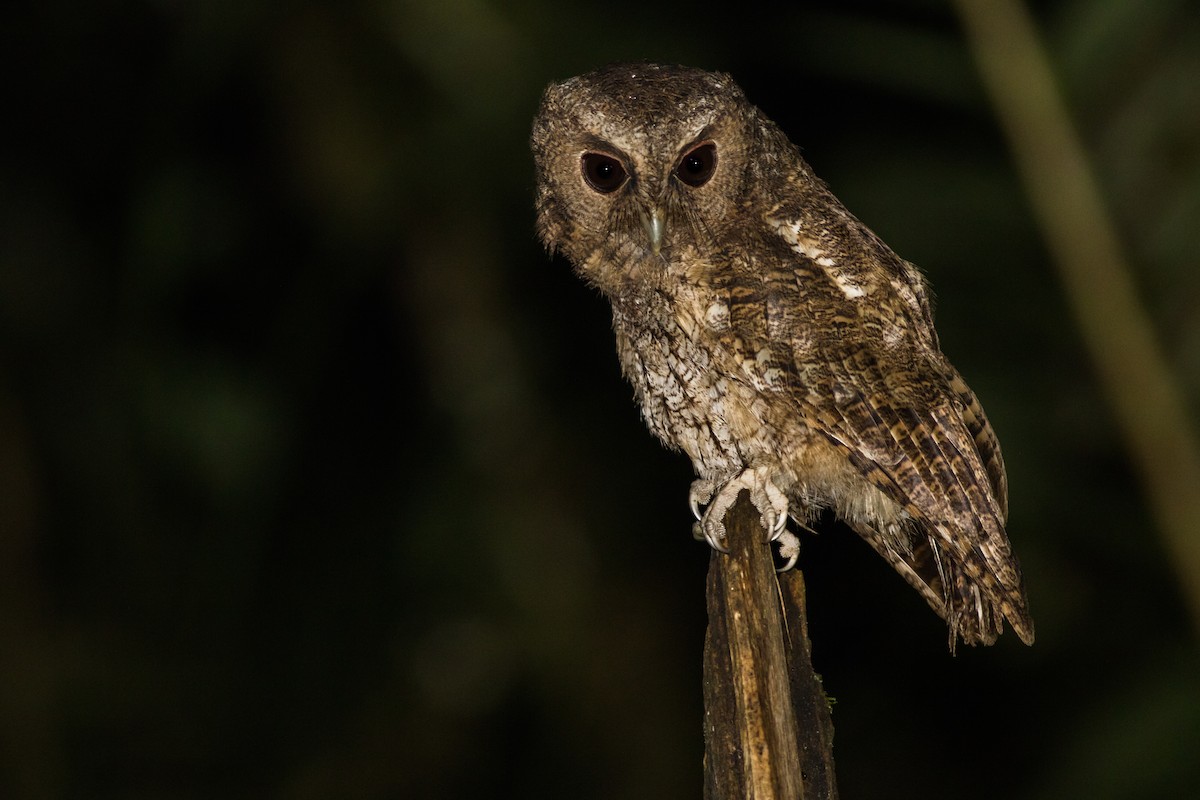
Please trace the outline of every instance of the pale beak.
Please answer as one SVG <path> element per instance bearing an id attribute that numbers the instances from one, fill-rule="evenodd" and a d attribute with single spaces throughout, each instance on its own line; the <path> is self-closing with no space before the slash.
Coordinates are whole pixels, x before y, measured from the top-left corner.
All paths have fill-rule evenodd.
<path id="1" fill-rule="evenodd" d="M 645 210 L 641 210 L 641 220 L 650 242 L 652 252 L 657 256 L 660 252 L 664 227 L 664 223 L 661 210 L 656 207 L 651 209 L 648 214 Z"/>

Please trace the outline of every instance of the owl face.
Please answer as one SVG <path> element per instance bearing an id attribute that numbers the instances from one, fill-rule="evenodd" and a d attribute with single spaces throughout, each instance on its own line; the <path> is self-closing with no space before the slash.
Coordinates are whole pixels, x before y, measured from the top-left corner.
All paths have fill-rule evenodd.
<path id="1" fill-rule="evenodd" d="M 610 282 L 628 278 L 629 269 L 608 271 L 618 265 L 665 264 L 677 258 L 683 249 L 717 237 L 734 222 L 748 186 L 747 171 L 754 139 L 749 104 L 728 76 L 684 68 L 641 64 L 613 66 L 548 87 L 534 125 L 532 140 L 537 169 L 539 230 L 547 247 L 562 250 L 586 276 L 605 290 Z"/>

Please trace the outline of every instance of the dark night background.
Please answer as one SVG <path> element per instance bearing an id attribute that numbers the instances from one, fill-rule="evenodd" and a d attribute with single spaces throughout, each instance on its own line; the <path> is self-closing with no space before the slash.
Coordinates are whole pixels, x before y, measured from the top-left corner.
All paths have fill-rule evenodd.
<path id="1" fill-rule="evenodd" d="M 725 70 L 788 132 L 848 207 L 931 278 L 943 347 L 982 399 L 1004 446 L 1011 482 L 1010 534 L 1025 569 L 1039 642 L 1027 649 L 1008 633 L 995 647 L 946 653 L 945 626 L 883 562 L 832 520 L 803 542 L 816 665 L 831 696 L 843 798 L 1176 798 L 1200 794 L 1200 656 L 1196 623 L 1096 375 L 951 5 L 935 0 L 738 4 L 731 8 L 621 0 L 237 2 L 44 2 L 1 11 L 0 316 L 0 798 L 697 798 L 701 791 L 701 663 L 707 547 L 690 539 L 687 459 L 662 450 L 642 426 L 617 366 L 606 303 L 542 250 L 534 235 L 528 129 L 544 84 L 615 60 L 652 59 Z M 1139 293 L 1194 420 L 1200 392 L 1200 12 L 1184 0 L 1039 1 L 1033 12 L 1128 254 Z"/>

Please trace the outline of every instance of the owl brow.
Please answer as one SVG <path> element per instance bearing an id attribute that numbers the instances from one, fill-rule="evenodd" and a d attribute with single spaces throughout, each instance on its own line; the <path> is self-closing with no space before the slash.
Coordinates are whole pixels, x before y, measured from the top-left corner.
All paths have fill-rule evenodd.
<path id="1" fill-rule="evenodd" d="M 627 153 L 609 142 L 593 135 L 585 135 L 580 142 L 588 152 L 595 151 L 599 151 L 606 154 L 615 156 L 625 164 L 628 165 L 632 163 Z"/>
<path id="2" fill-rule="evenodd" d="M 701 144 L 712 139 L 712 134 L 715 126 L 711 123 L 702 128 L 698 134 L 682 146 L 678 151 L 680 156 L 684 155 Z"/>

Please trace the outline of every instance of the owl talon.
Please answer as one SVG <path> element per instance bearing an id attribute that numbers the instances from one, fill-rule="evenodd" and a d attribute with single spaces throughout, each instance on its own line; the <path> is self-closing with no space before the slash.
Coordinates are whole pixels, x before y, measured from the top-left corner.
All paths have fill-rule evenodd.
<path id="1" fill-rule="evenodd" d="M 689 506 L 695 518 L 698 522 L 703 520 L 703 515 L 700 509 L 700 505 L 707 505 L 713 496 L 715 486 L 713 481 L 704 479 L 696 479 L 691 485 L 689 492 Z"/>
<path id="2" fill-rule="evenodd" d="M 725 514 L 735 503 L 743 488 L 749 491 L 751 501 L 761 515 L 761 522 L 768 535 L 768 541 L 773 542 L 780 539 L 785 533 L 788 519 L 788 499 L 771 480 L 765 467 L 745 469 L 716 489 L 713 481 L 701 479 L 694 481 L 689 492 L 689 504 L 698 521 L 693 528 L 696 539 L 702 538 L 718 551 L 725 553 L 729 549 L 723 544 L 726 536 L 724 522 Z M 699 509 L 701 504 L 707 504 L 702 515 Z"/>
<path id="3" fill-rule="evenodd" d="M 788 519 L 788 515 L 784 513 L 777 520 L 775 528 L 771 537 L 772 542 L 780 539 L 786 531 Z"/>
<path id="4" fill-rule="evenodd" d="M 702 540 L 707 541 L 711 548 L 723 554 L 728 554 L 730 551 L 723 541 L 725 537 L 723 524 L 718 536 L 715 532 L 706 531 L 703 522 L 699 521 L 693 524 L 693 537 L 698 540 Z"/>
<path id="5" fill-rule="evenodd" d="M 794 567 L 798 559 L 800 550 L 800 539 L 793 533 L 782 529 L 775 539 L 778 543 L 780 557 L 786 559 L 785 563 L 781 566 L 776 568 L 776 573 L 782 573 L 788 571 Z"/>
<path id="6" fill-rule="evenodd" d="M 768 504 L 768 508 L 764 510 L 758 502 L 755 503 L 756 507 L 762 510 L 763 520 L 768 533 L 769 541 L 774 542 L 780 539 L 786 529 L 788 518 L 788 500 L 771 481 L 767 481 L 763 488 L 763 496 L 759 499 L 765 499 Z"/>

